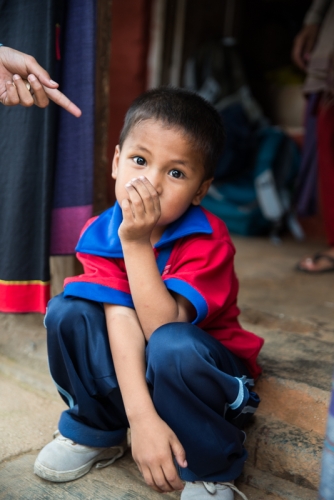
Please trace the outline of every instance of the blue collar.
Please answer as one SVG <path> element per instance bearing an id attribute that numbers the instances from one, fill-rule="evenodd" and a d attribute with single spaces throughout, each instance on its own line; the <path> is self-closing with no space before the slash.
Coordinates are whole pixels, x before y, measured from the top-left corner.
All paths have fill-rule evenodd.
<path id="1" fill-rule="evenodd" d="M 122 246 L 118 234 L 118 230 L 122 220 L 122 211 L 117 201 L 114 206 L 102 213 L 83 233 L 76 247 L 76 251 L 83 253 L 91 254 L 106 257 L 123 258 Z M 198 206 L 190 206 L 190 208 L 178 219 L 169 225 L 165 230 L 160 240 L 155 244 L 155 248 L 159 249 L 170 245 L 180 238 L 196 233 L 211 234 L 213 231 L 209 222 L 203 210 Z"/>

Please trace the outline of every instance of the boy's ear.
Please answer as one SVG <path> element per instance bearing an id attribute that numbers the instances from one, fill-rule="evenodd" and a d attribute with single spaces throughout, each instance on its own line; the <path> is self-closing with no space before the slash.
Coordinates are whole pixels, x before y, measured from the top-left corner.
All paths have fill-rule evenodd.
<path id="1" fill-rule="evenodd" d="M 210 178 L 202 182 L 202 183 L 194 197 L 192 201 L 192 204 L 195 205 L 199 205 L 201 201 L 207 193 L 210 186 L 214 178 Z"/>
<path id="2" fill-rule="evenodd" d="M 118 166 L 120 153 L 120 146 L 118 145 L 116 145 L 115 151 L 112 164 L 112 174 L 111 174 L 113 179 L 116 179 L 117 177 Z"/>

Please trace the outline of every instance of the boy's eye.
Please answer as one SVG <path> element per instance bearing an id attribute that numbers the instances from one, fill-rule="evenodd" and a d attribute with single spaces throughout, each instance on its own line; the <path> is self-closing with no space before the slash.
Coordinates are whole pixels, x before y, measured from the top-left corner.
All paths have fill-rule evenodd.
<path id="1" fill-rule="evenodd" d="M 136 157 L 133 157 L 134 162 L 138 165 L 141 166 L 145 166 L 146 162 L 146 160 L 142 157 L 138 156 L 134 156 Z"/>
<path id="2" fill-rule="evenodd" d="M 169 172 L 169 175 L 175 178 L 183 178 L 184 176 L 184 175 L 181 171 L 174 169 Z"/>

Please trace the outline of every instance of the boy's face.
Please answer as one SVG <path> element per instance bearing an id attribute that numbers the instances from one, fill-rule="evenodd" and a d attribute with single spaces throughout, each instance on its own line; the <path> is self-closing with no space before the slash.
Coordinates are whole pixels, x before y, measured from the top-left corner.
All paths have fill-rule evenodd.
<path id="1" fill-rule="evenodd" d="M 117 145 L 113 161 L 112 176 L 116 181 L 115 191 L 117 200 L 120 205 L 123 199 L 129 199 L 125 185 L 135 178 L 145 176 L 159 195 L 161 210 L 161 216 L 154 231 L 155 235 L 154 241 L 161 236 L 166 226 L 181 217 L 191 204 L 198 205 L 207 192 L 212 180 L 204 180 L 205 174 L 202 159 L 187 136 L 176 128 L 168 128 L 161 122 L 154 120 L 146 120 L 136 125 L 130 132 L 124 142 L 122 150 Z"/>

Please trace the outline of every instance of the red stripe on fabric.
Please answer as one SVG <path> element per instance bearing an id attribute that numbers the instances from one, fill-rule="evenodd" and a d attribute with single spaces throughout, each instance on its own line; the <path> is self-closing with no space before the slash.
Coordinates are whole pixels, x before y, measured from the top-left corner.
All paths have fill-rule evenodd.
<path id="1" fill-rule="evenodd" d="M 56 29 L 55 46 L 56 56 L 56 60 L 59 61 L 61 60 L 60 44 L 60 40 L 61 28 L 59 24 L 56 24 Z"/>
<path id="2" fill-rule="evenodd" d="M 50 298 L 50 285 L 33 284 L 25 285 L 8 285 L 0 284 L 0 312 L 9 313 L 24 313 L 35 312 L 44 314 L 46 310 L 46 306 Z"/>

